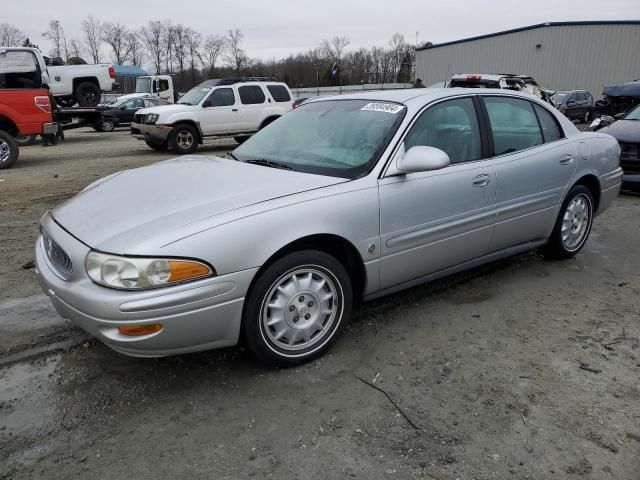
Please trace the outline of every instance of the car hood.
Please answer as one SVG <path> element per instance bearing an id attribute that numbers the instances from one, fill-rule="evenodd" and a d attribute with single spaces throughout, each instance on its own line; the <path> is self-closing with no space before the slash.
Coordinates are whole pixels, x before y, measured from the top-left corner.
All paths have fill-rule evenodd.
<path id="1" fill-rule="evenodd" d="M 145 246 L 159 247 L 184 237 L 191 224 L 205 220 L 208 228 L 217 226 L 216 216 L 231 212 L 238 212 L 238 217 L 242 216 L 241 208 L 286 196 L 343 182 L 346 179 L 290 171 L 249 164 L 216 157 L 186 156 L 180 158 L 117 173 L 95 182 L 71 199 L 52 210 L 51 214 L 58 224 L 88 246 L 106 252 L 124 254 L 140 254 Z"/>
<path id="2" fill-rule="evenodd" d="M 136 112 L 143 114 L 154 113 L 161 113 L 165 115 L 170 115 L 175 113 L 188 112 L 193 110 L 196 108 L 195 106 L 178 104 L 170 104 L 166 105 L 163 105 L 141 109 Z"/>
<path id="3" fill-rule="evenodd" d="M 599 132 L 606 133 L 613 136 L 619 141 L 623 142 L 640 143 L 640 120 L 628 120 L 620 119 L 610 125 L 599 130 Z"/>

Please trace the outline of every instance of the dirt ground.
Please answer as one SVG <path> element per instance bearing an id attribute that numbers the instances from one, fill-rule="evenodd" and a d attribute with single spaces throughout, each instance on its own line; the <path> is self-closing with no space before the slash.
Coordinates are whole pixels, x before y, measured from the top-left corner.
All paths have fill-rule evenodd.
<path id="1" fill-rule="evenodd" d="M 355 319 L 328 355 L 301 368 L 278 370 L 258 365 L 241 347 L 163 359 L 131 359 L 90 340 L 66 351 L 50 353 L 0 368 L 0 479 L 138 478 L 409 479 L 640 479 L 640 214 L 640 196 L 622 195 L 608 212 L 597 218 L 587 247 L 573 260 L 553 263 L 531 253 L 368 303 L 355 312 Z M 39 215 L 102 175 L 172 157 L 168 154 L 154 152 L 122 131 L 111 135 L 75 131 L 61 147 L 26 147 L 14 169 L 0 172 L 0 308 L 40 294 L 32 269 L 21 268 L 31 260 Z M 235 145 L 232 141 L 205 147 L 203 153 L 218 154 Z"/>

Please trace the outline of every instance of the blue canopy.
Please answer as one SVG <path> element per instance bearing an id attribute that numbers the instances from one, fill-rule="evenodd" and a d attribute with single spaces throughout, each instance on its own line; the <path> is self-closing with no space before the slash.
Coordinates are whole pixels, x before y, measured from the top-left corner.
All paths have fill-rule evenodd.
<path id="1" fill-rule="evenodd" d="M 634 81 L 621 85 L 604 87 L 603 91 L 603 95 L 611 97 L 636 97 L 640 98 L 640 81 Z"/>
<path id="2" fill-rule="evenodd" d="M 148 75 L 148 73 L 140 67 L 131 65 L 120 65 L 114 64 L 115 73 L 117 77 L 132 77 L 134 78 Z"/>

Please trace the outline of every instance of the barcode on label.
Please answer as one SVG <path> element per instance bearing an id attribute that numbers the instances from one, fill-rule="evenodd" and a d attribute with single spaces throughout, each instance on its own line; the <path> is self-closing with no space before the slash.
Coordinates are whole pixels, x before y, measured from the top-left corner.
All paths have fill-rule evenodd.
<path id="1" fill-rule="evenodd" d="M 404 107 L 401 105 L 389 103 L 370 103 L 361 108 L 362 111 L 370 111 L 383 112 L 392 114 L 396 114 L 401 111 Z"/>

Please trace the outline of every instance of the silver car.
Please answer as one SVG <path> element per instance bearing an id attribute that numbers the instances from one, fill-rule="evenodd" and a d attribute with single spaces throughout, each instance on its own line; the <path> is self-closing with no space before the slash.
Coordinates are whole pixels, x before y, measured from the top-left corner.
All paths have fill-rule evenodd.
<path id="1" fill-rule="evenodd" d="M 263 361 L 279 365 L 296 365 L 324 353 L 347 323 L 354 302 L 378 297 L 497 259 L 539 247 L 551 259 L 576 256 L 588 239 L 594 216 L 608 208 L 620 192 L 619 143 L 604 133 L 582 133 L 555 109 L 529 95 L 504 90 L 414 89 L 397 91 L 372 92 L 311 100 L 267 127 L 225 157 L 190 156 L 117 173 L 93 183 L 75 197 L 44 215 L 36 248 L 37 272 L 44 291 L 50 296 L 58 312 L 118 352 L 136 356 L 164 356 L 235 345 L 242 337 L 252 352 Z"/>

